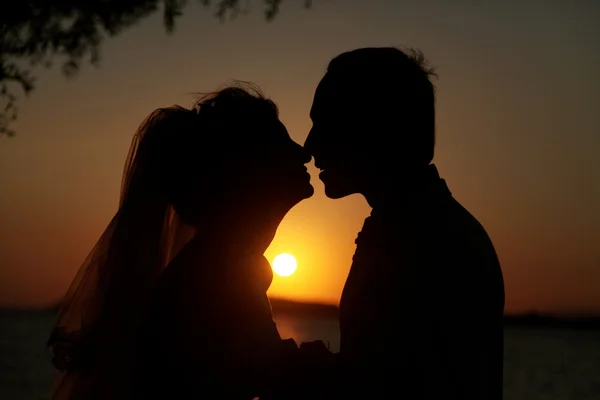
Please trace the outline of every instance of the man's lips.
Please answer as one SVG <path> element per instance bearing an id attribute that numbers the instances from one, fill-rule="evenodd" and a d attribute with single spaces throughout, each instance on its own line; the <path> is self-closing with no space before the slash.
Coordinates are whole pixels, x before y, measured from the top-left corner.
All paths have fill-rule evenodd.
<path id="1" fill-rule="evenodd" d="M 323 165 L 315 160 L 315 167 L 320 170 L 319 177 L 320 178 L 321 178 L 323 174 L 327 174 L 326 170 L 327 170 L 326 166 Z"/>

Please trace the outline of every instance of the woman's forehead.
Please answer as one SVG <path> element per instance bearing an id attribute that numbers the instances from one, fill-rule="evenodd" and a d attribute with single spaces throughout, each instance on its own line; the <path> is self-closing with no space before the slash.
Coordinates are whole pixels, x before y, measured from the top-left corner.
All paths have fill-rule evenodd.
<path id="1" fill-rule="evenodd" d="M 246 130 L 242 125 L 240 133 L 245 134 L 249 134 L 248 138 L 251 140 L 267 140 L 280 139 L 284 137 L 289 137 L 288 131 L 285 125 L 276 117 L 270 117 L 268 118 L 260 118 L 247 125 Z"/>

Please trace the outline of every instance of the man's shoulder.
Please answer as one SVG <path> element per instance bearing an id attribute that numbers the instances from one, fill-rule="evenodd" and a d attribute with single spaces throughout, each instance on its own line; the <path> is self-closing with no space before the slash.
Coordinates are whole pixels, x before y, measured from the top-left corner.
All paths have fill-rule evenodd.
<path id="1" fill-rule="evenodd" d="M 437 233 L 442 233 L 455 235 L 468 234 L 476 234 L 487 236 L 487 232 L 477 218 L 452 196 L 446 196 L 442 198 L 426 199 L 419 203 L 415 203 L 409 206 L 402 204 L 382 210 L 378 210 L 365 222 L 365 227 L 372 231 L 373 235 L 393 237 L 397 239 L 402 238 L 408 232 L 414 234 L 423 234 L 427 236 L 431 236 Z"/>
<path id="2" fill-rule="evenodd" d="M 460 260 L 463 265 L 468 259 L 471 264 L 497 264 L 496 252 L 490 237 L 481 223 L 470 212 L 451 196 L 426 204 L 422 204 L 408 212 L 390 212 L 378 215 L 378 220 L 372 224 L 370 238 L 370 246 L 365 246 L 373 252 L 379 252 L 378 257 L 385 259 L 387 254 L 393 257 L 400 253 L 405 255 L 406 260 L 418 260 L 418 264 L 426 263 L 443 265 L 454 264 Z"/>

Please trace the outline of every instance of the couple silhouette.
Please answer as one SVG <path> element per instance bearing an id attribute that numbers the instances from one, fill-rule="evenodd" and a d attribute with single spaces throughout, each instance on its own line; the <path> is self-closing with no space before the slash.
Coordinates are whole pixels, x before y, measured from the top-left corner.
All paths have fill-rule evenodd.
<path id="1" fill-rule="evenodd" d="M 326 399 L 371 398 L 491 400 L 502 399 L 504 287 L 500 265 L 490 238 L 475 218 L 454 199 L 433 163 L 435 136 L 435 91 L 430 79 L 433 74 L 419 51 L 393 48 L 361 48 L 334 57 L 318 85 L 310 113 L 313 126 L 303 147 L 293 141 L 278 117 L 278 107 L 250 84 L 235 85 L 202 97 L 192 110 L 176 106 L 155 110 L 136 131 L 125 167 L 119 209 L 81 268 L 64 299 L 49 341 L 57 371 L 53 400 L 107 399 Z M 337 199 L 360 192 L 373 209 L 356 241 L 356 251 L 340 302 L 340 352 L 332 353 L 320 341 L 299 344 L 280 338 L 266 293 L 272 281 L 272 269 L 263 255 L 283 218 L 296 204 L 314 195 L 306 165 L 314 157 L 327 197 Z"/>

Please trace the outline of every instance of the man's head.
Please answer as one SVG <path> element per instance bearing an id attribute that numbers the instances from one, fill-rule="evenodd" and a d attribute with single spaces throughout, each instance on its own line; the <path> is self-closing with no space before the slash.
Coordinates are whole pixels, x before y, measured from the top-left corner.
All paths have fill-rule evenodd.
<path id="1" fill-rule="evenodd" d="M 435 89 L 429 78 L 435 74 L 427 66 L 421 53 L 414 50 L 405 52 L 393 47 L 378 48 L 363 48 L 341 54 L 331 61 L 325 75 L 317 87 L 311 111 L 313 126 L 305 143 L 305 148 L 314 156 L 316 166 L 324 171 L 319 175 L 324 183 L 327 196 L 331 198 L 340 198 L 348 195 L 367 191 L 372 182 L 406 174 L 430 164 L 433 158 L 435 138 Z"/>

